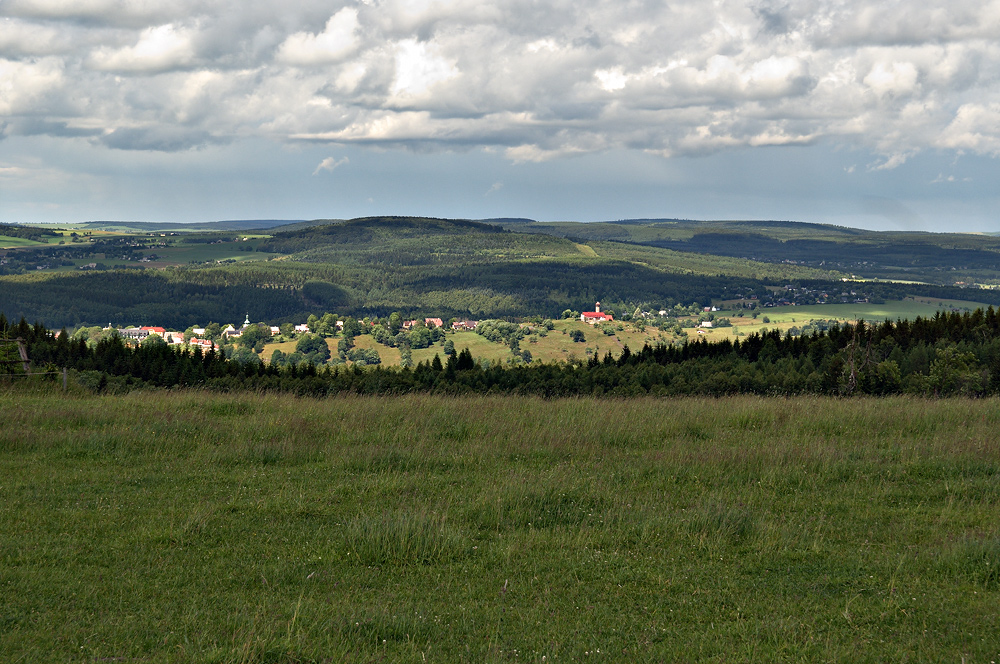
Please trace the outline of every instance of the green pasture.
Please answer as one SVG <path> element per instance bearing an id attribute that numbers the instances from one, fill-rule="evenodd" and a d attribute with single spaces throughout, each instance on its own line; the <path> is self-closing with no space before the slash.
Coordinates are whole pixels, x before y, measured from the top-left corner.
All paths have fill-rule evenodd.
<path id="1" fill-rule="evenodd" d="M 901 301 L 890 301 L 880 304 L 859 303 L 855 304 L 835 304 L 777 307 L 761 309 L 760 316 L 766 315 L 774 322 L 800 322 L 806 319 L 827 319 L 850 320 L 863 319 L 870 322 L 880 322 L 886 319 L 912 319 L 918 316 L 925 317 L 933 317 L 938 311 L 955 309 L 961 311 L 971 311 L 977 308 L 987 308 L 988 305 L 969 301 L 920 299 L 909 298 Z"/>
<path id="2" fill-rule="evenodd" d="M 0 249 L 7 249 L 23 247 L 30 247 L 45 246 L 49 243 L 40 242 L 23 238 L 11 237 L 0 235 Z"/>
<path id="3" fill-rule="evenodd" d="M 72 231 L 60 228 L 58 229 L 47 229 L 59 233 L 59 235 L 53 236 L 45 236 L 44 241 L 39 241 L 23 238 L 0 235 L 0 249 L 9 249 L 25 247 L 45 247 L 59 244 L 61 242 L 68 246 L 73 246 L 71 234 Z M 80 236 L 80 244 L 85 243 L 87 239 Z"/>
<path id="4" fill-rule="evenodd" d="M 6 662 L 551 662 L 555 661 L 718 662 L 992 662 L 1000 657 L 1000 403 L 994 400 L 759 398 L 656 400 L 400 397 L 315 399 L 175 390 L 100 397 L 19 384 L 0 389 L 0 650 Z"/>
<path id="5" fill-rule="evenodd" d="M 531 351 L 533 359 L 547 362 L 577 359 L 584 360 L 588 359 L 588 350 L 603 357 L 609 351 L 615 356 L 619 356 L 624 346 L 628 345 L 632 350 L 637 350 L 647 343 L 654 345 L 659 341 L 668 341 L 674 337 L 670 335 L 661 335 L 658 329 L 648 326 L 642 333 L 630 323 L 621 323 L 622 329 L 617 329 L 617 324 L 613 324 L 614 335 L 606 335 L 601 326 L 593 326 L 575 319 L 554 320 L 555 329 L 548 332 L 545 337 L 535 335 L 521 341 L 520 347 Z M 568 334 L 577 329 L 584 334 L 585 342 L 574 342 Z"/>
<path id="6" fill-rule="evenodd" d="M 785 330 L 809 324 L 812 320 L 836 320 L 842 322 L 853 322 L 860 319 L 870 323 L 878 323 L 886 320 L 913 319 L 919 316 L 931 319 L 938 311 L 972 311 L 978 308 L 986 308 L 990 305 L 970 301 L 954 300 L 920 297 L 908 297 L 900 301 L 890 301 L 880 304 L 861 303 L 771 307 L 758 309 L 758 317 L 754 319 L 751 312 L 742 309 L 743 318 L 737 317 L 741 310 L 734 309 L 715 312 L 716 317 L 728 317 L 734 326 L 697 331 L 688 330 L 689 335 L 714 341 L 752 334 L 765 328 Z M 770 322 L 762 321 L 765 315 Z"/>
<path id="7" fill-rule="evenodd" d="M 825 279 L 836 280 L 844 277 L 844 273 L 832 270 L 825 270 L 782 263 L 769 263 L 740 258 L 676 251 L 670 249 L 615 242 L 592 242 L 593 252 L 602 257 L 623 260 L 675 274 L 723 275 L 757 279 L 791 281 L 805 279 Z"/>
<path id="8" fill-rule="evenodd" d="M 254 239 L 243 242 L 226 242 L 219 244 L 190 244 L 179 242 L 165 248 L 152 248 L 144 253 L 155 253 L 160 258 L 152 264 L 158 266 L 175 265 L 185 265 L 191 263 L 209 263 L 226 260 L 240 261 L 253 260 L 264 260 L 275 255 L 253 251 L 242 251 L 249 246 L 257 247 L 260 237 L 254 235 Z M 246 234 L 240 237 L 251 237 Z"/>

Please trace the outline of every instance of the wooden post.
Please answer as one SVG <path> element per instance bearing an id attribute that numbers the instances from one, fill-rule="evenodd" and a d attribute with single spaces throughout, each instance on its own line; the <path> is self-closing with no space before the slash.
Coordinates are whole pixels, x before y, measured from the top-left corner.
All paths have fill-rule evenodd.
<path id="1" fill-rule="evenodd" d="M 21 362 L 26 375 L 30 373 L 30 365 L 26 346 L 23 340 L 19 338 L 13 339 L 0 338 L 0 343 L 6 347 L 10 344 L 16 344 L 18 348 L 19 360 L 7 359 L 0 360 L 0 373 L 6 373 L 8 369 L 13 367 Z"/>
<path id="2" fill-rule="evenodd" d="M 25 374 L 30 374 L 30 365 L 28 356 L 26 346 L 23 339 L 19 338 L 16 340 L 18 347 L 20 356 L 22 361 Z"/>

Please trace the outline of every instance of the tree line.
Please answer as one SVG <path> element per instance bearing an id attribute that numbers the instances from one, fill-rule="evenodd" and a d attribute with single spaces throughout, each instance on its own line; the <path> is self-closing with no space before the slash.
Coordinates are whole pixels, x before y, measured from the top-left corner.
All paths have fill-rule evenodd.
<path id="1" fill-rule="evenodd" d="M 964 313 L 939 313 L 931 318 L 837 325 L 808 335 L 792 336 L 774 330 L 731 341 L 646 345 L 635 353 L 626 347 L 618 358 L 609 354 L 582 362 L 505 366 L 476 361 L 467 349 L 411 367 L 364 367 L 359 364 L 320 367 L 308 360 L 292 364 L 229 361 L 222 352 L 172 348 L 162 343 L 128 344 L 115 334 L 93 343 L 49 331 L 41 324 L 11 323 L 0 313 L 0 336 L 25 338 L 34 364 L 75 369 L 81 382 L 96 390 L 122 390 L 145 386 L 197 386 L 215 390 L 276 391 L 315 395 L 346 393 L 395 394 L 414 392 L 535 394 L 549 397 L 581 395 L 726 395 L 743 393 L 769 395 L 820 394 L 844 396 L 901 394 L 982 396 L 1000 394 L 1000 318 L 992 307 Z"/>

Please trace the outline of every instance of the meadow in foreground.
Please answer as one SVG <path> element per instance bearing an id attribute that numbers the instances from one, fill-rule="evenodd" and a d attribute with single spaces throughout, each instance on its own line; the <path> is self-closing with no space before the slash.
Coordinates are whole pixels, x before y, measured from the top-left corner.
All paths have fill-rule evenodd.
<path id="1" fill-rule="evenodd" d="M 8 662 L 83 661 L 329 662 L 354 661 L 1000 661 L 1000 401 L 984 400 L 780 398 L 588 399 L 547 400 L 523 397 L 353 397 L 316 400 L 286 396 L 226 395 L 192 391 L 141 391 L 115 397 L 0 388 L 0 650 Z"/>

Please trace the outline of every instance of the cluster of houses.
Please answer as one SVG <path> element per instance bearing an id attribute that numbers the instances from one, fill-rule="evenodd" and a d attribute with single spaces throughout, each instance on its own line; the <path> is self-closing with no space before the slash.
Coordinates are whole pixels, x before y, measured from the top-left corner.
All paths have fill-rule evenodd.
<path id="1" fill-rule="evenodd" d="M 205 328 L 196 328 L 192 331 L 192 335 L 186 338 L 183 332 L 168 332 L 164 327 L 151 326 L 120 328 L 119 333 L 124 339 L 139 342 L 143 341 L 152 334 L 160 336 L 168 345 L 188 345 L 192 347 L 198 347 L 204 350 L 213 349 L 218 349 L 218 345 L 214 341 L 197 336 L 205 334 Z"/>
<path id="2" fill-rule="evenodd" d="M 193 328 L 190 335 L 186 337 L 183 332 L 168 331 L 162 327 L 156 326 L 127 327 L 117 331 L 126 340 L 141 342 L 153 334 L 160 336 L 169 345 L 186 345 L 194 347 L 199 347 L 205 350 L 220 348 L 213 340 L 203 338 L 206 332 L 205 328 Z M 222 336 L 228 339 L 241 337 L 244 330 L 252 324 L 248 315 L 242 326 L 237 328 L 230 324 L 221 331 Z M 295 325 L 296 332 L 308 331 L 308 325 Z M 275 326 L 270 326 L 271 335 L 276 335 L 280 333 L 280 329 Z"/>
<path id="3" fill-rule="evenodd" d="M 462 321 L 454 321 L 450 327 L 454 330 L 461 330 L 474 331 L 478 326 L 479 322 L 474 320 L 464 320 Z M 424 326 L 442 328 L 445 326 L 443 319 L 434 317 L 426 317 L 423 321 Z M 402 322 L 402 330 L 410 330 L 419 325 L 421 321 L 417 319 Z"/>
<path id="4" fill-rule="evenodd" d="M 428 317 L 423 320 L 423 324 L 427 327 L 437 327 L 439 328 L 444 326 L 444 321 L 440 318 L 434 318 Z M 410 330 L 421 323 L 418 319 L 415 319 L 402 322 L 402 329 L 406 330 Z"/>
<path id="5" fill-rule="evenodd" d="M 222 336 L 228 339 L 236 338 L 240 337 L 247 328 L 253 325 L 250 321 L 248 314 L 241 327 L 237 328 L 230 324 L 225 327 L 221 332 Z M 280 328 L 276 326 L 269 326 L 270 334 L 275 335 L 280 334 Z M 297 332 L 304 331 L 308 331 L 308 325 L 299 325 L 295 328 Z M 194 331 L 197 333 L 197 329 Z"/>
<path id="6" fill-rule="evenodd" d="M 183 332 L 169 331 L 162 327 L 154 326 L 126 327 L 117 331 L 124 339 L 135 342 L 141 342 L 153 334 L 158 335 L 169 345 L 186 345 L 206 349 L 219 349 L 218 344 L 211 340 L 203 338 L 206 332 L 205 328 L 192 328 L 192 334 L 186 337 Z M 241 337 L 244 331 L 252 324 L 248 315 L 239 329 L 230 324 L 221 330 L 221 335 L 227 339 L 232 339 Z M 451 329 L 473 331 L 478 327 L 478 321 L 473 320 L 453 321 Z M 428 317 L 423 320 L 423 325 L 428 326 L 444 327 L 445 323 L 441 318 Z M 402 326 L 403 330 L 409 330 L 421 323 L 418 319 L 403 322 Z M 295 333 L 306 333 L 310 331 L 308 324 L 298 324 L 294 326 Z M 280 335 L 280 328 L 276 326 L 268 326 L 272 335 Z M 343 328 L 343 321 L 338 320 L 336 324 L 338 329 Z M 110 325 L 105 330 L 112 329 Z"/>

